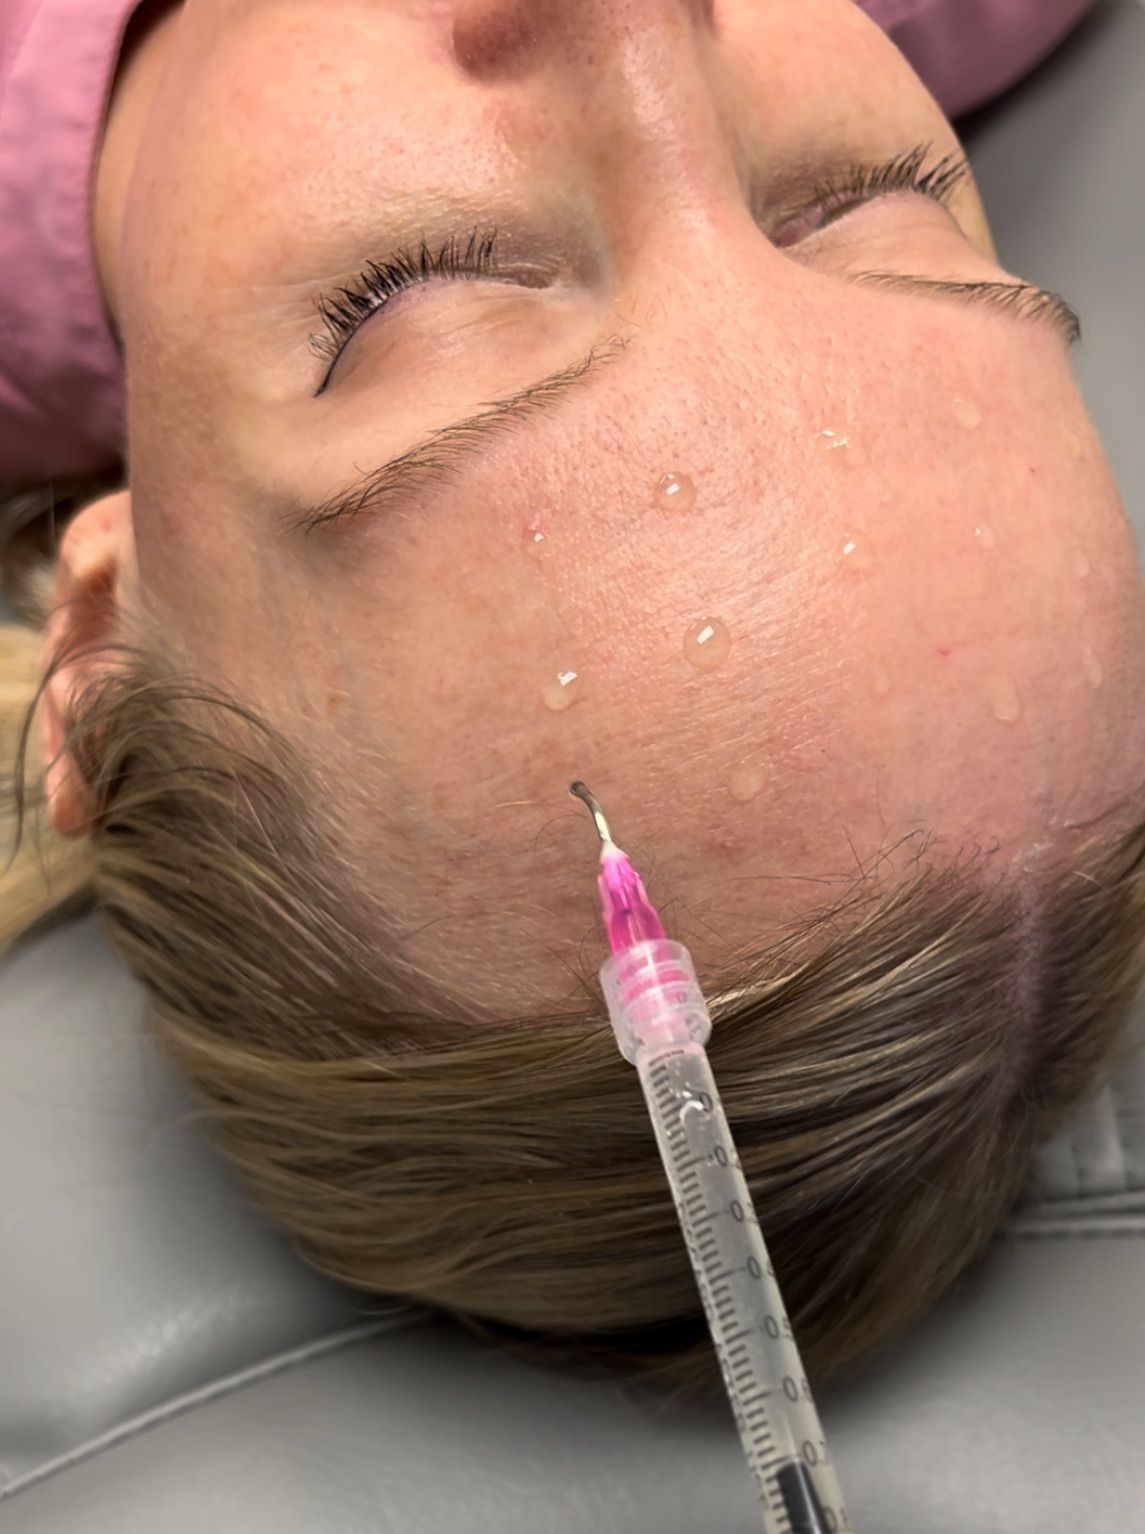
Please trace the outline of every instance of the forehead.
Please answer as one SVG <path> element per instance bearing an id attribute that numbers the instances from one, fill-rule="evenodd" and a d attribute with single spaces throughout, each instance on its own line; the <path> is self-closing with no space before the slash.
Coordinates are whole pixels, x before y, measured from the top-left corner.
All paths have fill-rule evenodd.
<path id="1" fill-rule="evenodd" d="M 369 247 L 369 231 L 418 219 L 433 202 L 464 193 L 475 207 L 496 210 L 496 191 L 510 180 L 549 230 L 591 226 L 594 209 L 574 204 L 573 177 L 549 175 L 571 133 L 583 132 L 583 109 L 554 122 L 525 113 L 513 91 L 465 89 L 442 33 L 452 7 L 230 3 L 190 0 L 181 69 L 161 97 L 155 131 L 147 135 L 132 239 L 125 334 L 130 368 L 134 478 L 158 500 L 198 498 L 241 517 L 275 475 L 293 480 L 325 455 L 332 471 L 379 449 L 315 412 L 308 396 L 314 277 Z M 600 494 L 613 495 L 616 466 L 633 456 L 677 455 L 699 443 L 724 466 L 725 496 L 779 491 L 807 506 L 841 498 L 858 508 L 921 465 L 939 488 L 950 472 L 972 493 L 974 466 L 992 463 L 985 432 L 968 458 L 962 438 L 927 423 L 957 395 L 978 394 L 987 417 L 1032 419 L 1062 389 L 1062 365 L 1032 370 L 1020 349 L 1029 344 L 955 308 L 902 305 L 889 325 L 886 298 L 838 289 L 817 297 L 740 269 L 729 284 L 716 243 L 666 251 L 663 230 L 646 220 L 611 293 L 618 329 L 631 318 L 641 339 L 585 416 L 566 419 L 508 444 L 497 461 L 523 477 L 543 453 L 563 462 L 574 452 Z M 807 458 L 805 444 L 818 430 L 849 433 L 848 449 Z M 759 25 L 743 25 L 734 55 L 742 60 Z"/>

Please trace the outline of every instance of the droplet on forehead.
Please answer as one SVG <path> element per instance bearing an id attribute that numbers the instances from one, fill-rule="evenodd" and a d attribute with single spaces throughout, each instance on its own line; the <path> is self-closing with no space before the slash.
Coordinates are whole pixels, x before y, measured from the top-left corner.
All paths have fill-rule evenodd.
<path id="1" fill-rule="evenodd" d="M 741 803 L 747 803 L 756 798 L 763 789 L 765 776 L 761 767 L 748 763 L 743 763 L 734 768 L 728 777 L 728 791 L 733 799 Z"/>
<path id="2" fill-rule="evenodd" d="M 1087 679 L 1092 687 L 1096 689 L 1102 687 L 1105 673 L 1102 662 L 1095 649 L 1089 643 L 1083 643 L 1081 647 L 1081 656 L 1083 669 Z"/>
<path id="3" fill-rule="evenodd" d="M 546 682 L 541 689 L 542 701 L 549 710 L 555 712 L 565 711 L 581 699 L 582 693 L 582 684 L 578 672 L 571 670 L 564 670 Z"/>
<path id="4" fill-rule="evenodd" d="M 876 559 L 873 542 L 867 533 L 858 529 L 844 534 L 841 546 L 841 552 L 844 566 L 849 570 L 856 571 L 871 569 Z"/>
<path id="5" fill-rule="evenodd" d="M 1012 723 L 1018 720 L 1022 712 L 1022 702 L 1016 685 L 1012 679 L 1001 675 L 992 679 L 989 685 L 989 693 L 991 710 L 995 718 L 1002 722 Z"/>
<path id="6" fill-rule="evenodd" d="M 551 539 L 542 522 L 539 513 L 531 518 L 523 530 L 522 539 L 525 550 L 533 559 L 547 558 L 551 551 L 552 546 Z"/>
<path id="7" fill-rule="evenodd" d="M 682 513 L 689 511 L 694 507 L 696 499 L 694 483 L 688 475 L 676 472 L 665 473 L 656 483 L 653 495 L 654 503 L 659 509 Z"/>
<path id="8" fill-rule="evenodd" d="M 1090 575 L 1092 566 L 1089 556 L 1079 547 L 1074 549 L 1072 559 L 1074 573 L 1080 578 L 1084 579 Z"/>
<path id="9" fill-rule="evenodd" d="M 975 402 L 962 397 L 956 397 L 952 403 L 952 410 L 955 420 L 964 428 L 970 430 L 978 428 L 982 423 L 983 418 L 981 410 Z"/>
<path id="10" fill-rule="evenodd" d="M 872 696 L 877 700 L 885 699 L 890 694 L 892 687 L 891 679 L 888 673 L 883 667 L 876 665 L 872 670 L 869 676 L 869 686 Z"/>
<path id="11" fill-rule="evenodd" d="M 691 625 L 686 632 L 683 643 L 684 658 L 695 668 L 702 671 L 710 671 L 716 669 L 724 663 L 730 651 L 731 637 L 727 627 L 719 618 L 705 618 Z"/>
<path id="12" fill-rule="evenodd" d="M 996 536 L 993 530 L 988 524 L 980 523 L 974 527 L 974 536 L 980 547 L 986 550 L 994 549 L 996 542 Z"/>
<path id="13" fill-rule="evenodd" d="M 1081 434 L 1068 427 L 1065 432 L 1065 438 L 1070 457 L 1075 462 L 1080 461 L 1084 453 L 1084 444 Z"/>
<path id="14" fill-rule="evenodd" d="M 846 461 L 851 443 L 850 435 L 840 430 L 825 428 L 815 433 L 814 438 L 820 449 L 840 462 Z"/>

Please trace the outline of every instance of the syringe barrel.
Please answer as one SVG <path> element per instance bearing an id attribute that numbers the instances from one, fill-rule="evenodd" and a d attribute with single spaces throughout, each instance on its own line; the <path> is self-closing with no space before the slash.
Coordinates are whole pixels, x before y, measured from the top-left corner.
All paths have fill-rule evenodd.
<path id="1" fill-rule="evenodd" d="M 642 941 L 616 952 L 601 968 L 600 978 L 613 1028 L 625 1059 L 636 1066 L 748 1463 L 757 1485 L 766 1534 L 826 1534 L 851 1528 L 796 1342 L 705 1049 L 712 1026 L 687 948 L 661 937 Z"/>
<path id="2" fill-rule="evenodd" d="M 623 1057 L 634 1065 L 641 1048 L 691 1042 L 706 1044 L 711 1032 L 711 1022 L 688 949 L 683 944 L 664 938 L 640 941 L 611 956 L 600 969 L 600 980 L 613 1028 Z"/>

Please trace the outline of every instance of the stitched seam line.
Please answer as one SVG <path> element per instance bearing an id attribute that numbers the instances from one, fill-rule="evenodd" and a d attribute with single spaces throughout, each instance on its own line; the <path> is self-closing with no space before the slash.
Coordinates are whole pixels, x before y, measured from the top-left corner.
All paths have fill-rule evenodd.
<path id="1" fill-rule="evenodd" d="M 1007 1229 L 999 1233 L 999 1240 L 1056 1240 L 1083 1241 L 1093 1239 L 1119 1239 L 1145 1241 L 1145 1225 L 1105 1225 L 1088 1223 L 1071 1226 L 1047 1224 L 1037 1227 Z"/>
<path id="2" fill-rule="evenodd" d="M 398 1329 L 403 1325 L 429 1320 L 432 1313 L 418 1310 L 410 1316 L 391 1316 L 350 1328 L 310 1342 L 197 1388 L 125 1421 L 0 1487 L 0 1503 L 49 1479 L 96 1454 L 117 1446 L 177 1417 L 267 1378 L 382 1333 Z"/>

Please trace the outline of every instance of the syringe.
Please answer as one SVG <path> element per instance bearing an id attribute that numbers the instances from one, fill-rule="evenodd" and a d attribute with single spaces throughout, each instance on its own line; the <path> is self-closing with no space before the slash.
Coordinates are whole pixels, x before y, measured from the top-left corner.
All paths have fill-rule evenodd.
<path id="1" fill-rule="evenodd" d="M 668 939 L 637 871 L 614 842 L 602 809 L 582 781 L 569 789 L 589 807 L 602 843 L 598 886 L 611 952 L 599 975 L 620 1051 L 637 1068 L 744 1451 L 760 1492 L 765 1534 L 836 1534 L 851 1527 L 805 1373 L 704 1048 L 712 1026 L 687 947 Z"/>

